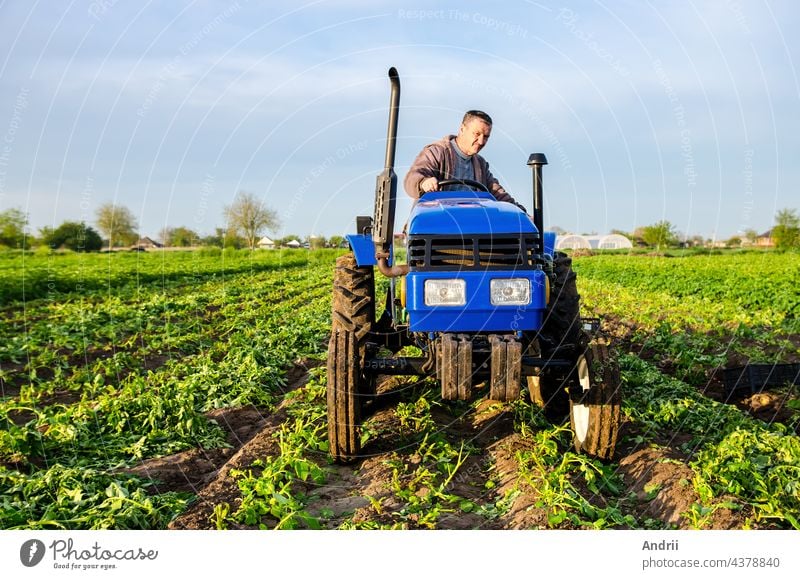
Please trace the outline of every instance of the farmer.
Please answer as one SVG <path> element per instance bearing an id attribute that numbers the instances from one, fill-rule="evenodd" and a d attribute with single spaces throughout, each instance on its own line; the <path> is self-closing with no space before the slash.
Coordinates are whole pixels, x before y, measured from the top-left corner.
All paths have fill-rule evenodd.
<path id="1" fill-rule="evenodd" d="M 464 116 L 457 135 L 448 135 L 437 141 L 426 146 L 419 154 L 411 166 L 404 180 L 404 187 L 410 197 L 417 199 L 425 193 L 439 190 L 439 182 L 446 179 L 469 179 L 484 184 L 492 195 L 500 201 L 513 203 L 521 207 L 490 172 L 488 163 L 479 153 L 487 143 L 492 129 L 492 119 L 487 113 L 477 110 L 469 110 Z"/>

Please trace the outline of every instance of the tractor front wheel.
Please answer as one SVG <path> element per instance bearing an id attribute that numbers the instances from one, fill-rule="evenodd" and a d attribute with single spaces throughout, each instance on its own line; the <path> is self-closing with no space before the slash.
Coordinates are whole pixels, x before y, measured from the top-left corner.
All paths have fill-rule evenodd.
<path id="1" fill-rule="evenodd" d="M 617 362 L 610 355 L 606 345 L 592 342 L 586 352 L 578 357 L 576 366 L 577 376 L 577 391 L 570 395 L 570 419 L 576 451 L 602 459 L 609 459 L 613 456 L 620 423 L 620 376 Z"/>

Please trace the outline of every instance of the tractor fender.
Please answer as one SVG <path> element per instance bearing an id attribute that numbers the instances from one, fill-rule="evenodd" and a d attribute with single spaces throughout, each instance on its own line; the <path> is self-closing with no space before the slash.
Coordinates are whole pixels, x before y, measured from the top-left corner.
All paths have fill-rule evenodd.
<path id="1" fill-rule="evenodd" d="M 346 238 L 355 257 L 358 267 L 373 266 L 378 264 L 375 256 L 375 246 L 371 236 L 360 234 L 347 234 Z"/>
<path id="2" fill-rule="evenodd" d="M 345 236 L 354 255 L 358 267 L 376 266 L 377 264 L 375 245 L 371 236 L 362 234 L 349 234 Z M 390 253 L 387 262 L 390 267 L 393 262 L 393 248 L 390 248 Z"/>

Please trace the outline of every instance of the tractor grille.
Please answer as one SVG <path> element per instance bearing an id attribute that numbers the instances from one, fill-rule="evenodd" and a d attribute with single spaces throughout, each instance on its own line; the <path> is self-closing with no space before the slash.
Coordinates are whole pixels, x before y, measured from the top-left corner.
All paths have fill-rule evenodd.
<path id="1" fill-rule="evenodd" d="M 533 269 L 537 266 L 536 253 L 539 237 L 534 235 L 528 236 L 511 235 L 505 236 L 411 236 L 408 241 L 408 264 L 419 270 L 487 269 Z"/>

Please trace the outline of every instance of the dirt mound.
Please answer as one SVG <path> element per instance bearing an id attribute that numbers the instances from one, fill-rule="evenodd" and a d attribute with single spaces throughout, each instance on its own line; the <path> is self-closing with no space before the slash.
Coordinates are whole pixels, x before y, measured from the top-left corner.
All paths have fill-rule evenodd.
<path id="1" fill-rule="evenodd" d="M 450 439 L 462 441 L 473 449 L 445 490 L 468 503 L 485 507 L 505 502 L 505 507 L 492 516 L 455 508 L 445 509 L 435 522 L 436 529 L 551 529 L 551 511 L 542 500 L 541 489 L 520 479 L 520 455 L 535 449 L 533 439 L 516 432 L 514 415 L 509 406 L 486 399 L 459 414 L 435 407 L 431 413 L 439 432 Z M 385 396 L 375 404 L 370 427 L 382 433 L 364 448 L 366 458 L 350 465 L 333 465 L 326 456 L 311 457 L 326 472 L 323 484 L 297 481 L 292 485 L 307 498 L 307 512 L 325 528 L 334 529 L 344 524 L 360 527 L 402 526 L 416 529 L 419 514 L 404 515 L 409 504 L 396 493 L 398 473 L 412 474 L 423 458 L 406 450 L 396 406 L 398 393 L 392 391 L 393 381 L 378 386 Z M 269 414 L 253 407 L 213 411 L 209 416 L 228 432 L 229 448 L 206 451 L 197 449 L 145 462 L 130 471 L 154 480 L 154 493 L 180 489 L 198 495 L 189 508 L 169 525 L 170 529 L 215 529 L 215 506 L 227 503 L 233 512 L 242 502 L 237 482 L 229 475 L 232 469 L 249 470 L 257 459 L 278 455 L 279 449 L 275 435 L 289 418 L 289 402 L 284 401 Z M 713 509 L 698 509 L 699 498 L 692 484 L 694 474 L 685 455 L 679 449 L 681 441 L 663 441 L 643 448 L 631 443 L 620 444 L 615 468 L 624 486 L 620 491 L 626 511 L 640 524 L 651 524 L 657 528 L 687 529 L 699 525 L 704 528 L 725 529 L 742 528 L 746 514 L 726 508 L 723 500 Z M 307 366 L 301 365 L 291 371 L 289 391 L 303 388 L 308 381 Z M 600 503 L 606 499 L 581 487 L 580 480 L 573 480 L 581 493 Z M 418 496 L 423 499 L 429 488 L 418 488 Z M 253 528 L 238 526 L 227 518 L 226 525 L 233 528 Z M 556 528 L 572 528 L 567 521 Z"/>

